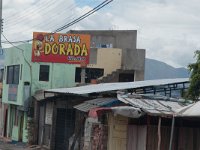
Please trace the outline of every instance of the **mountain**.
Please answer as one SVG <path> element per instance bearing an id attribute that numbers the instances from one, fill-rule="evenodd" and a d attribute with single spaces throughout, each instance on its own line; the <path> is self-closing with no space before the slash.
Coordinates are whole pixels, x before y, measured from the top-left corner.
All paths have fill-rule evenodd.
<path id="1" fill-rule="evenodd" d="M 152 59 L 146 58 L 145 61 L 145 80 L 161 79 L 174 78 L 188 78 L 189 76 L 189 71 L 187 69 L 183 68 L 175 68 L 163 62 Z"/>

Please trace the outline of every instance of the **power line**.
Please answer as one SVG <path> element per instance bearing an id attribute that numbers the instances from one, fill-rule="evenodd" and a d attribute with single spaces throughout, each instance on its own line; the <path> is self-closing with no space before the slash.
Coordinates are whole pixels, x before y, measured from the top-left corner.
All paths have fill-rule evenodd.
<path id="1" fill-rule="evenodd" d="M 71 22 L 65 25 L 64 25 L 61 27 L 55 30 L 54 32 L 59 32 L 75 24 L 76 23 L 80 22 L 82 20 L 91 15 L 95 12 L 99 10 L 107 5 L 114 0 L 106 0 L 94 8 L 78 18 Z"/>
<path id="2" fill-rule="evenodd" d="M 106 0 L 104 1 L 100 4 L 94 8 L 83 15 L 74 20 L 69 23 L 68 23 L 57 29 L 53 32 L 49 34 L 55 34 L 53 33 L 59 32 L 79 22 L 87 17 L 91 15 L 95 12 L 99 10 L 107 5 L 114 0 Z M 8 43 L 14 46 L 14 47 L 18 47 L 13 45 L 16 43 L 22 43 L 22 42 L 24 43 L 32 41 L 33 39 L 18 41 L 14 41 L 12 42 L 10 41 L 2 34 L 6 41 L 3 42 Z"/>
<path id="3" fill-rule="evenodd" d="M 44 9 L 35 9 L 35 11 L 31 12 L 30 11 L 26 12 L 26 15 L 22 15 L 20 17 L 16 17 L 16 18 L 9 21 L 5 20 L 5 24 L 6 23 L 8 24 L 5 26 L 12 28 L 16 25 L 17 25 L 22 22 L 29 22 L 29 24 L 31 19 L 36 19 L 36 17 L 50 16 L 48 15 L 51 14 L 50 19 L 52 19 L 52 13 L 54 9 L 58 9 L 60 12 L 61 8 L 62 10 L 64 6 L 62 5 L 60 4 L 62 3 L 57 3 L 57 5 L 54 5 L 52 4 L 48 6 L 49 5 L 44 5 L 48 8 Z M 27 15 L 28 14 L 32 15 L 29 18 Z M 73 6 L 74 5 L 70 5 L 69 8 Z M 36 20 L 33 23 L 38 21 Z M 69 9 L 67 8 L 69 7 L 65 8 L 65 9 Z"/>
<path id="4" fill-rule="evenodd" d="M 19 48 L 19 47 L 14 45 L 13 43 L 9 41 L 3 33 L 1 33 L 1 34 L 8 43 L 14 47 L 22 51 L 25 51 L 23 49 Z"/>
<path id="5" fill-rule="evenodd" d="M 19 23 L 24 22 L 25 25 L 27 21 L 27 24 L 34 25 L 32 24 L 37 23 L 37 20 L 30 23 L 31 20 L 25 16 L 27 16 L 27 14 L 31 14 L 31 16 L 30 16 L 32 19 L 38 17 L 37 15 L 38 15 L 43 18 L 47 16 L 49 16 L 49 18 L 45 20 L 49 21 L 47 22 L 53 22 L 51 21 L 60 18 L 59 14 L 66 14 L 64 13 L 68 14 L 67 10 L 68 11 L 70 12 L 74 11 L 71 9 L 77 8 L 75 7 L 83 4 L 89 4 L 87 3 L 78 1 L 74 4 L 71 4 L 71 5 L 67 7 L 64 5 L 63 6 L 63 2 L 61 3 L 56 3 L 56 5 L 53 3 L 48 3 L 42 6 L 45 6 L 45 8 L 43 7 L 38 7 L 42 9 L 31 9 L 32 7 L 28 9 L 25 11 L 20 12 L 21 15 L 20 16 L 19 13 L 15 13 L 14 15 L 18 14 L 19 15 L 16 17 L 9 19 L 8 20 L 6 16 L 5 22 L 6 26 L 4 27 L 11 29 L 12 27 L 14 31 L 15 29 L 18 24 Z M 41 21 L 41 22 L 38 26 L 43 24 L 46 25 L 50 25 L 45 22 L 47 21 Z M 91 0 L 89 5 L 93 4 L 95 3 L 93 2 L 98 0 L 93 0 L 92 2 Z M 55 11 L 53 10 L 59 10 L 55 13 L 51 13 Z M 38 25 L 35 25 L 32 27 L 36 26 Z M 53 1 L 54 0 L 50 1 L 53 2 Z M 36 6 L 34 5 L 33 5 L 34 7 Z M 39 6 L 41 6 L 40 4 Z M 21 17 L 18 17 L 19 16 Z"/>
<path id="6" fill-rule="evenodd" d="M 46 9 L 44 8 L 49 8 L 50 6 L 54 6 L 55 4 L 53 0 L 49 1 L 41 1 L 38 3 L 36 4 L 38 5 L 32 5 L 32 7 L 29 7 L 21 12 L 22 15 L 19 17 L 19 13 L 14 12 L 16 13 L 15 14 L 8 17 L 5 17 L 8 22 L 14 22 L 21 21 L 20 18 L 23 18 L 27 16 L 27 14 L 35 14 L 39 12 L 40 12 L 40 10 L 44 11 Z"/>

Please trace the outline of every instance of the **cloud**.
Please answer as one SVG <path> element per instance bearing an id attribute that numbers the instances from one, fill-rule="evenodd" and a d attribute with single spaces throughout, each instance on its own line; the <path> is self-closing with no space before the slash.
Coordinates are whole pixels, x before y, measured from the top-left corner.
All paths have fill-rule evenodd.
<path id="1" fill-rule="evenodd" d="M 146 56 L 152 58 L 166 62 L 174 66 L 185 66 L 194 61 L 194 51 L 200 48 L 200 30 L 199 26 L 200 22 L 200 16 L 199 12 L 200 8 L 200 4 L 199 0 L 175 0 L 171 1 L 167 0 L 128 0 L 124 1 L 120 0 L 114 0 L 114 1 L 101 10 L 100 10 L 93 15 L 67 29 L 62 32 L 72 29 L 102 29 L 107 30 L 111 29 L 130 30 L 138 30 L 138 48 L 142 48 L 146 49 Z M 32 31 L 43 31 L 50 32 L 75 19 L 103 1 L 104 0 L 93 0 L 92 2 L 88 0 L 70 0 L 66 1 L 62 0 L 61 1 L 51 0 L 42 0 L 38 1 L 34 0 L 27 1 L 19 0 L 5 0 L 3 8 L 3 15 L 5 20 L 4 33 L 9 40 L 14 41 L 32 38 Z"/>

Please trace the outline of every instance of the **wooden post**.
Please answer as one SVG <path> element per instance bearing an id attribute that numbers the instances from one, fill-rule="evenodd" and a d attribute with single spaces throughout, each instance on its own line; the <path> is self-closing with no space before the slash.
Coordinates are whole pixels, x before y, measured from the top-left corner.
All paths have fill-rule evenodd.
<path id="1" fill-rule="evenodd" d="M 169 150 L 173 149 L 172 148 L 173 137 L 174 131 L 175 117 L 173 115 L 172 121 L 171 130 L 170 141 Z"/>
<path id="2" fill-rule="evenodd" d="M 85 84 L 86 73 L 86 69 L 87 65 L 86 62 L 82 61 L 84 62 L 81 62 L 80 67 L 81 65 L 81 84 Z"/>
<path id="3" fill-rule="evenodd" d="M 160 150 L 161 140 L 161 117 L 159 117 L 158 126 L 158 145 L 157 150 Z"/>

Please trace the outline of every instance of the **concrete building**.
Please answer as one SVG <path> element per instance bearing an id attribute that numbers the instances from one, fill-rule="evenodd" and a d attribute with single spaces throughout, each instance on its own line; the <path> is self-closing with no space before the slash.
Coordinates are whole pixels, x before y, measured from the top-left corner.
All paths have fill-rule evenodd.
<path id="1" fill-rule="evenodd" d="M 98 82 L 124 82 L 137 81 L 144 80 L 145 50 L 143 49 L 137 49 L 137 30 L 115 30 L 117 31 L 111 30 L 80 30 L 76 31 L 74 30 L 70 30 L 69 33 L 80 34 L 90 34 L 91 38 L 90 60 L 90 64 L 87 67 L 86 74 L 89 74 L 89 76 L 86 75 L 86 82 L 90 82 L 91 79 L 98 79 Z M 78 76 L 80 73 L 80 68 L 77 68 L 76 71 L 77 73 L 76 80 L 80 82 L 80 76 Z"/>
<path id="2" fill-rule="evenodd" d="M 2 85 L 3 79 L 3 74 L 4 70 L 2 67 L 0 70 L 0 136 L 3 136 L 5 132 L 4 133 L 4 128 L 3 124 L 4 126 L 4 121 L 7 115 L 7 105 L 2 103 L 2 98 L 3 84 Z"/>
<path id="3" fill-rule="evenodd" d="M 41 116 L 38 119 L 42 118 L 48 113 L 52 114 L 53 108 L 58 106 L 43 105 L 38 108 L 37 109 L 32 101 L 36 99 L 38 100 L 37 95 L 38 91 L 55 88 L 70 87 L 77 85 L 75 83 L 81 83 L 81 73 L 82 69 L 80 65 L 75 65 L 56 63 L 31 62 L 32 47 L 31 44 L 27 44 L 11 48 L 5 50 L 5 62 L 3 84 L 3 93 L 2 102 L 8 106 L 6 108 L 7 116 L 1 124 L 4 131 L 4 136 L 8 137 L 15 141 L 19 141 L 28 142 L 27 134 L 30 139 L 27 122 L 30 122 L 27 120 L 35 115 Z M 88 31 L 69 31 L 69 33 L 76 34 L 90 34 L 91 37 L 90 62 L 85 69 L 86 73 L 86 83 L 90 83 L 93 79 L 100 83 L 105 82 L 126 82 L 144 80 L 144 73 L 145 49 L 137 49 L 136 43 L 137 41 L 137 30 L 126 31 L 94 31 L 92 30 Z M 38 120 L 43 126 L 47 126 L 50 131 L 48 121 L 42 120 Z M 38 110 L 44 113 L 35 114 Z M 39 139 L 40 143 L 41 141 L 45 142 L 45 140 Z M 44 131 L 40 127 L 40 131 Z"/>
<path id="4" fill-rule="evenodd" d="M 133 81 L 144 80 L 144 71 L 145 49 L 137 49 L 136 46 L 137 31 L 91 31 L 69 31 L 69 33 L 76 34 L 90 34 L 91 38 L 91 42 L 90 57 L 89 64 L 85 66 L 86 76 L 85 82 L 90 84 L 92 80 L 96 80 L 100 83 L 105 82 L 114 82 Z M 88 97 L 58 95 L 52 98 L 45 98 L 43 93 L 39 93 L 35 97 L 37 104 L 37 110 L 35 116 L 35 120 L 40 123 L 37 128 L 39 129 L 38 135 L 36 135 L 38 138 L 38 144 L 50 149 L 67 149 L 70 144 L 69 139 L 72 135 L 74 130 L 80 131 L 76 124 L 81 125 L 82 117 L 84 116 L 79 116 L 79 113 L 74 110 L 73 106 L 78 104 L 88 99 Z M 81 65 L 76 65 L 75 78 L 76 83 L 81 83 L 81 72 L 82 70 Z"/>
<path id="5" fill-rule="evenodd" d="M 27 142 L 27 130 L 28 132 L 27 126 L 27 122 L 28 116 L 32 116 L 33 112 L 29 108 L 28 104 L 30 99 L 30 97 L 34 95 L 36 91 L 40 90 L 49 89 L 57 87 L 70 87 L 75 86 L 75 66 L 67 64 L 42 63 L 31 63 L 32 45 L 30 44 L 26 44 L 24 45 L 20 45 L 19 48 L 12 47 L 12 48 L 5 49 L 5 66 L 4 68 L 5 72 L 3 80 L 3 94 L 2 101 L 4 104 L 8 104 L 8 114 L 6 122 L 5 120 L 3 126 L 6 127 L 6 136 L 10 138 L 15 141 Z"/>

